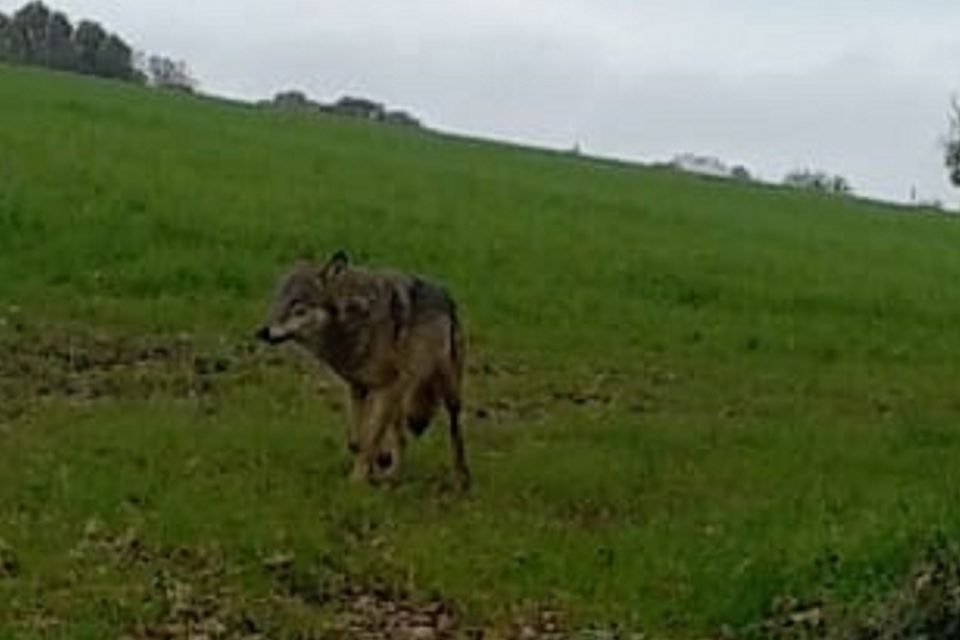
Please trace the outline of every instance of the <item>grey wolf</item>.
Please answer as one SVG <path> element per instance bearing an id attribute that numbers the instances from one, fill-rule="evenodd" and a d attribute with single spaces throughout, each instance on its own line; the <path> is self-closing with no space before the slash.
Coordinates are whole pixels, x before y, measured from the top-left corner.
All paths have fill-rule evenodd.
<path id="1" fill-rule="evenodd" d="M 353 455 L 352 481 L 363 483 L 397 477 L 408 432 L 418 437 L 426 430 L 441 403 L 448 414 L 454 483 L 464 490 L 470 483 L 460 419 L 466 350 L 464 331 L 453 299 L 443 288 L 414 275 L 385 270 L 369 270 L 351 265 L 345 252 L 339 251 L 323 263 L 301 261 L 282 278 L 266 322 L 255 335 L 271 345 L 292 341 L 326 364 L 348 386 L 350 411 L 347 446 Z"/>

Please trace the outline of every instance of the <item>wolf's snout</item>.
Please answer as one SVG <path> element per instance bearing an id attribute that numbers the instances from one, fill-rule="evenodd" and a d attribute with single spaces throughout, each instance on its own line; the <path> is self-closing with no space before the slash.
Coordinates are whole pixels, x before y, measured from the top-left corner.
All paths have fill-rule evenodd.
<path id="1" fill-rule="evenodd" d="M 291 334 L 279 331 L 269 325 L 267 325 L 256 331 L 255 335 L 256 339 L 271 345 L 278 345 L 286 342 L 293 338 Z"/>

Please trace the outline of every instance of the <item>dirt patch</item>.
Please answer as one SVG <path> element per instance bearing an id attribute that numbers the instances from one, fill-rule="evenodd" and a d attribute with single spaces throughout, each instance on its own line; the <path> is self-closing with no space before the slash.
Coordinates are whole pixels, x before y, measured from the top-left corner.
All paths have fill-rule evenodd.
<path id="1" fill-rule="evenodd" d="M 611 393 L 607 392 L 592 390 L 572 389 L 574 390 L 560 390 L 551 392 L 551 398 L 554 402 L 561 403 L 566 403 L 580 407 L 601 407 L 611 405 L 614 401 L 614 397 Z"/>
<path id="2" fill-rule="evenodd" d="M 952 640 L 960 637 L 960 547 L 952 542 L 942 541 L 933 545 L 922 562 L 900 586 L 870 606 L 850 608 L 824 601 L 805 602 L 794 598 L 781 598 L 774 605 L 771 617 L 758 626 L 748 629 L 747 637 L 761 637 L 776 640 Z"/>
<path id="3" fill-rule="evenodd" d="M 119 532 L 110 531 L 98 521 L 92 520 L 78 533 L 76 545 L 70 550 L 71 568 L 58 579 L 54 590 L 69 594 L 84 608 L 91 599 L 112 612 L 111 622 L 119 627 L 117 637 L 133 640 L 183 640 L 205 638 L 209 640 L 258 640 L 266 637 L 255 614 L 254 603 L 233 586 L 232 570 L 217 551 L 185 548 L 165 549 L 150 548 L 132 528 Z M 60 637 L 70 628 L 70 608 L 65 609 L 63 597 L 50 599 L 12 601 L 4 612 L 7 624 L 29 636 Z M 107 589 L 97 586 L 97 577 L 114 573 L 122 576 Z M 30 575 L 30 566 L 23 568 L 23 579 Z"/>
<path id="4" fill-rule="evenodd" d="M 936 639 L 949 639 L 960 638 L 960 547 L 952 543 L 941 542 L 934 546 L 925 560 L 900 589 L 892 594 L 870 612 L 865 619 L 852 624 L 850 633 L 833 633 L 834 638 L 846 637 L 867 640 L 903 640 L 919 638 Z"/>
<path id="5" fill-rule="evenodd" d="M 49 326 L 29 328 L 18 325 L 0 330 L 0 425 L 20 417 L 32 406 L 51 399 L 85 403 L 115 399 L 137 399 L 162 396 L 199 401 L 204 407 L 214 408 L 219 393 L 234 386 L 263 384 L 269 370 L 278 369 L 310 379 L 335 408 L 342 409 L 343 399 L 337 385 L 321 373 L 321 367 L 308 357 L 292 357 L 289 351 L 263 347 L 250 339 L 222 340 L 218 345 L 200 341 L 188 334 L 168 335 L 121 335 L 104 331 Z M 631 378 L 620 372 L 602 372 L 568 386 L 548 388 L 524 395 L 501 395 L 473 400 L 467 407 L 467 415 L 478 423 L 527 424 L 546 418 L 559 407 L 592 410 L 623 404 L 636 411 L 648 411 L 654 404 L 654 394 L 629 384 Z M 480 356 L 470 364 L 470 375 L 500 379 L 496 386 L 509 385 L 511 379 L 530 374 L 525 365 L 491 360 Z M 644 382 L 648 376 L 654 387 L 662 372 L 634 377 L 633 382 Z"/>
<path id="6" fill-rule="evenodd" d="M 806 602 L 790 597 L 779 598 L 773 605 L 771 616 L 754 630 L 771 640 L 810 640 L 828 637 L 828 613 L 821 602 Z"/>
<path id="7" fill-rule="evenodd" d="M 596 412 L 614 408 L 623 409 L 634 414 L 656 413 L 664 408 L 668 389 L 679 382 L 678 374 L 658 367 L 645 367 L 640 364 L 636 370 L 602 369 L 571 374 L 570 379 L 560 380 L 519 396 L 512 388 L 508 376 L 520 376 L 528 373 L 525 368 L 515 365 L 482 362 L 471 367 L 471 372 L 482 377 L 505 378 L 490 388 L 498 395 L 468 407 L 472 418 L 480 422 L 503 423 L 529 423 L 546 418 L 560 409 Z"/>
<path id="8" fill-rule="evenodd" d="M 516 363 L 505 361 L 495 360 L 488 358 L 474 358 L 468 363 L 467 370 L 468 374 L 472 376 L 497 378 L 504 377 L 516 377 L 530 373 L 529 367 Z"/>
<path id="9" fill-rule="evenodd" d="M 306 364 L 280 351 L 263 349 L 250 340 L 212 346 L 200 343 L 190 335 L 129 336 L 49 327 L 29 331 L 22 328 L 0 334 L 0 422 L 14 418 L 25 412 L 31 404 L 48 399 L 67 399 L 80 403 L 112 398 L 143 398 L 159 395 L 195 399 L 211 398 L 228 386 L 261 380 L 265 369 L 277 367 L 300 368 L 307 374 Z"/>
<path id="10" fill-rule="evenodd" d="M 143 539 L 134 528 L 114 530 L 97 520 L 91 520 L 78 532 L 76 545 L 68 552 L 76 564 L 63 584 L 83 598 L 85 576 L 117 572 L 125 578 L 107 591 L 96 589 L 97 599 L 115 614 L 119 637 L 129 640 L 264 640 L 275 638 L 386 640 L 630 640 L 644 636 L 613 631 L 575 630 L 560 607 L 525 605 L 503 619 L 474 625 L 467 621 L 459 604 L 439 595 L 417 595 L 387 582 L 353 577 L 322 561 L 299 562 L 294 553 L 278 552 L 238 567 L 216 548 L 158 547 Z M 28 633 L 56 633 L 69 629 L 69 612 L 49 610 L 41 606 L 13 612 L 14 627 Z M 266 590 L 244 588 L 244 584 L 256 574 L 265 579 Z"/>
<path id="11" fill-rule="evenodd" d="M 269 577 L 273 587 L 270 594 L 256 602 L 245 600 L 231 585 L 231 571 L 221 554 L 211 551 L 182 549 L 152 550 L 131 530 L 116 534 L 108 532 L 99 522 L 92 521 L 86 526 L 76 553 L 99 563 L 107 563 L 128 569 L 137 566 L 148 569 L 144 574 L 150 576 L 145 601 L 151 605 L 142 609 L 155 612 L 132 625 L 123 637 L 129 640 L 184 640 L 200 638 L 215 640 L 251 640 L 278 637 L 277 623 L 284 629 L 282 636 L 310 638 L 341 638 L 371 640 L 448 640 L 466 637 L 485 637 L 481 630 L 468 631 L 464 627 L 456 606 L 442 598 L 421 599 L 384 583 L 364 583 L 345 576 L 331 567 L 299 568 L 294 554 L 279 552 L 264 558 L 259 569 Z M 283 611 L 322 611 L 323 624 L 307 624 L 307 628 L 294 630 L 282 623 Z"/>
<path id="12" fill-rule="evenodd" d="M 335 605 L 338 612 L 329 630 L 334 637 L 374 639 L 435 640 L 449 640 L 464 636 L 467 632 L 463 627 L 455 607 L 442 599 L 419 601 L 412 599 L 406 594 L 395 592 L 389 589 L 366 589 L 359 587 L 352 587 L 338 594 Z M 472 630 L 471 637 L 483 637 L 482 630 Z"/>
<path id="13" fill-rule="evenodd" d="M 522 398 L 510 397 L 501 397 L 479 404 L 468 406 L 470 416 L 476 420 L 498 424 L 511 423 L 529 423 L 544 419 L 559 408 L 598 410 L 616 405 L 621 400 L 611 392 L 585 390 L 573 388 L 548 390 Z"/>
<path id="14" fill-rule="evenodd" d="M 501 424 L 517 422 L 528 422 L 537 420 L 546 415 L 547 404 L 535 398 L 524 400 L 503 397 L 491 400 L 489 402 L 468 406 L 469 414 L 476 420 L 482 422 L 491 422 L 495 424 Z"/>

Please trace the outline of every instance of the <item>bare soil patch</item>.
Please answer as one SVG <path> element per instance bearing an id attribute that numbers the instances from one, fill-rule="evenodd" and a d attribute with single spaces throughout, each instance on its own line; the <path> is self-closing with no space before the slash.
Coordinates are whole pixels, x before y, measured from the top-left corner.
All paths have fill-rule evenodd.
<path id="1" fill-rule="evenodd" d="M 0 422 L 21 416 L 32 404 L 50 399 L 66 399 L 76 402 L 92 402 L 105 399 L 144 398 L 160 395 L 189 399 L 211 400 L 220 391 L 230 386 L 262 381 L 265 371 L 279 367 L 298 368 L 307 374 L 307 364 L 282 352 L 262 349 L 252 341 L 226 342 L 213 346 L 203 344 L 188 334 L 134 336 L 113 334 L 101 331 L 75 330 L 58 327 L 42 327 L 33 329 L 17 328 L 0 333 Z"/>

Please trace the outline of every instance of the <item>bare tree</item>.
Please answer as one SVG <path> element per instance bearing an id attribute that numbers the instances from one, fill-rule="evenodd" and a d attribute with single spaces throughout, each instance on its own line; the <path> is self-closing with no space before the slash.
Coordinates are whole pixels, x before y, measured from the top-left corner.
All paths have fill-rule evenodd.
<path id="1" fill-rule="evenodd" d="M 784 179 L 784 184 L 792 187 L 811 190 L 840 195 L 850 194 L 853 190 L 851 184 L 845 177 L 838 175 L 831 175 L 823 171 L 813 171 L 805 169 L 790 172 Z"/>
<path id="2" fill-rule="evenodd" d="M 955 96 L 951 102 L 950 127 L 949 136 L 945 146 L 945 162 L 948 169 L 951 182 L 960 188 L 960 100 Z"/>
<path id="3" fill-rule="evenodd" d="M 158 55 L 151 55 L 146 62 L 146 73 L 149 85 L 159 88 L 176 90 L 191 93 L 195 91 L 197 82 L 189 70 L 185 62 Z"/>

